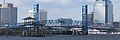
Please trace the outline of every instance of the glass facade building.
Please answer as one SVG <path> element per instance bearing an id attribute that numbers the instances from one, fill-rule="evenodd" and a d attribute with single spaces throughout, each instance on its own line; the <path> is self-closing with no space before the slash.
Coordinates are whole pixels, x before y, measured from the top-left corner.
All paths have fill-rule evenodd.
<path id="1" fill-rule="evenodd" d="M 94 11 L 93 9 L 94 13 L 94 23 L 112 23 L 113 21 L 113 5 L 110 0 L 96 0 L 94 6 Z"/>

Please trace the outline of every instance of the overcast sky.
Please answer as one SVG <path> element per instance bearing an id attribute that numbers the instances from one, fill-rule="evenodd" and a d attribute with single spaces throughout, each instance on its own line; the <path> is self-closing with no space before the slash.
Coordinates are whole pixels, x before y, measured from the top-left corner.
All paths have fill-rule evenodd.
<path id="1" fill-rule="evenodd" d="M 48 19 L 64 18 L 71 18 L 75 20 L 81 20 L 81 7 L 83 3 L 83 1 L 81 0 L 37 0 L 40 2 L 38 2 L 40 5 L 40 9 L 44 9 L 44 10 L 48 11 Z M 25 18 L 28 13 L 28 9 L 29 10 L 33 8 L 33 4 L 34 4 L 33 0 L 6 0 L 6 2 L 11 3 L 15 4 L 13 5 L 17 7 L 18 7 L 18 22 L 21 22 L 23 18 Z M 120 0 L 111 0 L 114 6 L 114 20 L 116 21 L 120 20 L 120 11 L 119 13 L 120 9 L 120 2 L 119 4 Z M 93 4 L 95 0 L 88 0 L 89 10 L 89 12 L 92 12 L 93 8 Z M 0 0 L 1 4 L 2 2 L 2 0 Z"/>

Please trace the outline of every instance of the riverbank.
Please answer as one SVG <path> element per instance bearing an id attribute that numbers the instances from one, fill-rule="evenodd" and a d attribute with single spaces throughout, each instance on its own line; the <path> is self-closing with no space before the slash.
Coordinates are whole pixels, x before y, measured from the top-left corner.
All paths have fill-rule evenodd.
<path id="1" fill-rule="evenodd" d="M 55 35 L 43 37 L 21 37 L 13 36 L 15 37 L 9 36 L 8 37 L 4 36 L 0 37 L 0 40 L 120 40 L 120 35 L 116 34 L 111 35 L 113 34 L 98 34 L 96 35 Z"/>

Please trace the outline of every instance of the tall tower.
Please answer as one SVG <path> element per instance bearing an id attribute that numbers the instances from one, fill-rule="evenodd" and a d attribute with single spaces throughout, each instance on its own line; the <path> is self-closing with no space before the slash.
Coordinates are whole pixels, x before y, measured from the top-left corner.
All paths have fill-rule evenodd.
<path id="1" fill-rule="evenodd" d="M 43 10 L 39 10 L 39 21 L 42 21 L 47 20 L 47 11 L 42 9 Z"/>
<path id="2" fill-rule="evenodd" d="M 38 0 L 35 0 L 34 7 L 34 11 L 33 9 L 35 21 L 39 21 L 39 5 L 37 1 Z"/>
<path id="3" fill-rule="evenodd" d="M 88 33 L 88 16 L 87 18 L 88 13 L 88 9 L 87 0 L 85 0 L 85 1 L 82 7 L 82 33 L 83 35 L 87 35 Z"/>
<path id="4" fill-rule="evenodd" d="M 113 5 L 111 1 L 110 0 L 106 0 L 106 14 L 105 23 L 109 23 L 112 24 L 113 22 L 114 17 L 113 16 Z"/>
<path id="5" fill-rule="evenodd" d="M 94 23 L 112 23 L 113 21 L 113 5 L 110 0 L 96 0 L 94 6 Z"/>
<path id="6" fill-rule="evenodd" d="M 17 22 L 17 7 L 13 7 L 13 4 L 11 3 L 6 3 L 5 0 L 4 0 L 2 4 L 0 4 L 0 27 L 2 27 L 6 25 L 7 24 L 16 24 Z"/>

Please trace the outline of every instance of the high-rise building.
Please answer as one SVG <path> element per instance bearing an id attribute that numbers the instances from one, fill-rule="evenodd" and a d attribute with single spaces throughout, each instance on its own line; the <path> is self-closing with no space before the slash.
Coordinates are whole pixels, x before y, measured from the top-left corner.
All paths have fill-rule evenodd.
<path id="1" fill-rule="evenodd" d="M 114 15 L 113 12 L 113 5 L 111 1 L 109 0 L 107 2 L 107 6 L 106 10 L 107 8 L 106 14 L 107 12 L 106 17 L 107 17 L 105 22 L 108 23 L 113 23 L 114 18 L 113 15 Z M 108 15 L 107 16 L 107 14 L 108 14 Z"/>
<path id="2" fill-rule="evenodd" d="M 1 27 L 6 25 L 7 24 L 16 24 L 17 22 L 17 7 L 13 7 L 13 4 L 9 3 L 5 3 L 5 2 L 1 4 L 0 5 L 0 25 Z"/>
<path id="3" fill-rule="evenodd" d="M 94 12 L 90 12 L 88 15 L 88 23 L 90 26 L 93 22 L 93 16 Z"/>
<path id="4" fill-rule="evenodd" d="M 94 6 L 94 23 L 113 23 L 113 5 L 111 1 L 109 0 L 96 0 Z"/>
<path id="5" fill-rule="evenodd" d="M 34 17 L 33 9 L 29 10 L 28 11 L 28 15 L 27 13 L 28 16 L 27 17 L 35 18 Z"/>
<path id="6" fill-rule="evenodd" d="M 45 20 L 47 20 L 47 11 L 46 11 L 42 9 L 43 10 L 39 10 L 38 16 L 39 14 L 38 18 L 38 21 Z M 32 9 L 28 11 L 28 17 L 30 17 L 34 18 L 34 14 L 33 9 Z"/>
<path id="7" fill-rule="evenodd" d="M 39 16 L 40 14 L 39 19 L 40 20 L 47 20 L 47 11 L 46 11 L 42 9 L 42 10 L 39 11 Z"/>

